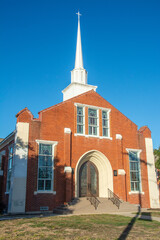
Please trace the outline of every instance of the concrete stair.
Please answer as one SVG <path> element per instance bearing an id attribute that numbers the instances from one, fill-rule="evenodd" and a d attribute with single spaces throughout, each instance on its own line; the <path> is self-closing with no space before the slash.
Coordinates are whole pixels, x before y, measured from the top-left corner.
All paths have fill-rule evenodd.
<path id="1" fill-rule="evenodd" d="M 76 198 L 71 202 L 65 205 L 62 205 L 57 208 L 53 210 L 53 213 L 60 214 L 96 214 L 109 213 L 128 212 L 137 212 L 138 210 L 138 205 L 131 204 L 127 202 L 123 202 L 123 200 L 121 204 L 119 210 L 116 205 L 114 205 L 111 201 L 106 198 L 98 198 L 98 199 L 100 202 L 96 211 L 93 205 L 92 206 L 89 200 L 88 201 L 86 197 L 84 198 Z"/>

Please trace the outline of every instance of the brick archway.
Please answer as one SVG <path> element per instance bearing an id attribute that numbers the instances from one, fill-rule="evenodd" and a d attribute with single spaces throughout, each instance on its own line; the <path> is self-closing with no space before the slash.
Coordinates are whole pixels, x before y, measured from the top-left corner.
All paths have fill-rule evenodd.
<path id="1" fill-rule="evenodd" d="M 77 163 L 75 171 L 75 196 L 78 197 L 79 197 L 79 172 L 82 165 L 87 161 L 94 163 L 97 168 L 99 172 L 99 197 L 108 197 L 108 188 L 113 191 L 113 171 L 110 163 L 107 157 L 102 153 L 96 150 L 90 150 L 92 151 L 87 152 L 81 156 Z"/>

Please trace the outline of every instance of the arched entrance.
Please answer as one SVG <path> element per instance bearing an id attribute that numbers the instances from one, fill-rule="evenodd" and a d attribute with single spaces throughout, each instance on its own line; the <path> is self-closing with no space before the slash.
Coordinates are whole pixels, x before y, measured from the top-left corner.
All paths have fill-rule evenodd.
<path id="1" fill-rule="evenodd" d="M 89 177 L 87 177 L 87 171 L 91 170 L 87 170 L 87 162 L 91 163 L 90 167 L 91 166 L 94 166 L 94 178 L 96 179 L 97 178 L 97 183 L 96 190 L 97 188 L 97 193 L 96 195 L 100 197 L 108 197 L 108 187 L 112 192 L 113 190 L 113 171 L 110 163 L 107 157 L 102 153 L 96 150 L 92 150 L 88 152 L 87 152 L 81 156 L 77 163 L 75 170 L 75 196 L 78 197 L 83 196 L 87 196 L 88 194 L 88 190 L 91 186 L 87 184 L 90 184 L 91 179 L 88 180 Z M 82 181 L 84 178 L 84 182 Z M 95 181 L 96 183 L 96 180 L 92 180 Z M 84 187 L 83 188 L 83 189 L 80 188 Z"/>
<path id="2" fill-rule="evenodd" d="M 89 195 L 94 194 L 95 196 L 99 196 L 99 185 L 98 183 L 99 179 L 98 170 L 94 163 L 90 162 L 92 161 L 87 161 L 81 166 L 79 174 L 79 195 L 80 197 L 91 196 Z"/>

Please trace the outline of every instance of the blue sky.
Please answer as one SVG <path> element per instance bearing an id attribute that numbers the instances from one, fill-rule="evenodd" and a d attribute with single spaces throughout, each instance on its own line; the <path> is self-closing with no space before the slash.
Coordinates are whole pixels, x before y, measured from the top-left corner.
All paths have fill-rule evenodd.
<path id="1" fill-rule="evenodd" d="M 51 0 L 1 0 L 0 5 L 0 111 L 0 137 L 5 137 L 15 129 L 16 119 L 14 115 L 27 106 L 36 118 L 39 111 L 62 101 L 62 95 L 61 91 L 70 83 L 70 72 L 74 67 L 76 45 L 77 23 L 77 15 L 75 14 L 79 9 L 82 15 L 81 20 L 81 29 L 84 67 L 88 72 L 88 83 L 94 85 L 98 86 L 97 92 L 140 127 L 146 125 L 151 129 L 154 146 L 156 149 L 160 144 L 160 51 L 160 1 L 150 0 L 151 1 L 143 0 L 84 0 L 79 1 Z"/>

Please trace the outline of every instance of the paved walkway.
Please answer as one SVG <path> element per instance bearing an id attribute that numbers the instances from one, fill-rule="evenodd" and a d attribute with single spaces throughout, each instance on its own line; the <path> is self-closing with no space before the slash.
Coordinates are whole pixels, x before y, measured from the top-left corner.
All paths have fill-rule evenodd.
<path id="1" fill-rule="evenodd" d="M 45 214 L 27 215 L 29 214 L 23 215 L 12 215 L 0 216 L 0 221 L 8 220 L 21 219 L 27 219 L 36 217 L 38 218 L 54 216 L 58 216 L 67 217 L 65 216 L 69 217 L 75 215 L 91 215 L 89 214 L 82 213 L 80 214 L 76 214 L 72 213 L 74 214 L 62 215 L 55 214 L 49 213 L 51 214 L 43 213 Z M 160 222 L 160 217 L 155 217 L 150 215 L 151 216 L 147 215 L 149 216 L 145 215 L 140 214 L 142 213 L 136 215 L 135 213 L 127 212 L 114 212 L 110 213 L 112 212 L 106 213 L 106 212 L 102 214 L 107 214 L 120 215 L 133 218 L 135 217 L 139 219 L 142 219 L 152 221 L 154 220 Z M 96 214 L 96 212 L 91 213 L 94 214 Z M 145 211 L 148 212 L 149 215 L 149 212 L 150 211 Z"/>
<path id="2" fill-rule="evenodd" d="M 147 220 L 152 221 L 154 220 L 160 222 L 160 217 L 157 217 L 149 215 L 145 215 L 141 214 L 141 213 L 136 215 L 136 214 L 131 213 L 127 212 L 117 212 L 119 213 L 114 213 L 112 214 L 119 215 L 120 215 L 133 218 L 134 217 L 138 218 L 139 219 Z M 147 212 L 148 214 L 150 213 L 148 212 Z"/>

